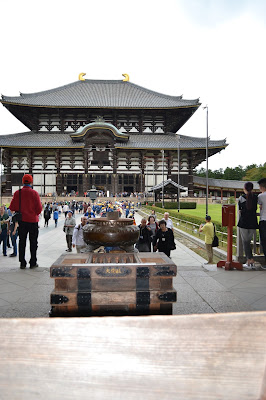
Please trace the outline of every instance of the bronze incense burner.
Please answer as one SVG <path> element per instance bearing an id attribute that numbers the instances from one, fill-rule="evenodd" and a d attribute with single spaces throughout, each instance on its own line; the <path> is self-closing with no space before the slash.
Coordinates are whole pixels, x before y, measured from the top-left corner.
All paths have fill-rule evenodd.
<path id="1" fill-rule="evenodd" d="M 119 212 L 108 212 L 107 217 L 99 218 L 89 218 L 89 224 L 84 226 L 83 231 L 84 240 L 86 244 L 91 245 L 117 247 L 126 248 L 124 247 L 133 246 L 137 242 L 139 235 L 139 230 L 137 226 L 133 225 L 133 220 L 129 218 L 119 218 Z"/>

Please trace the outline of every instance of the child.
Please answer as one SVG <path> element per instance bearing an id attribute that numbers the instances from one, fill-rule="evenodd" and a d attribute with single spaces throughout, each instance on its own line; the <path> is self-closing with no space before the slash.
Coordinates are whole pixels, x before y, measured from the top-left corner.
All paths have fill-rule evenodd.
<path id="1" fill-rule="evenodd" d="M 53 216 L 53 218 L 55 222 L 55 229 L 57 226 L 59 214 L 57 207 L 54 211 Z"/>

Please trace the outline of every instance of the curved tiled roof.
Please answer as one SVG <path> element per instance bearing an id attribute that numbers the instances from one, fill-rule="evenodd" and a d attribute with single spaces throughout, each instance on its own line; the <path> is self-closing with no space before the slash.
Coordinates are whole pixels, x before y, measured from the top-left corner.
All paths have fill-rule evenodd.
<path id="1" fill-rule="evenodd" d="M 190 149 L 206 149 L 206 138 L 200 138 L 188 136 L 183 135 L 177 135 L 173 133 L 168 134 L 154 135 L 150 134 L 134 135 L 130 135 L 130 140 L 126 143 L 121 143 L 117 144 L 117 147 L 126 147 L 140 149 L 146 148 L 149 149 L 178 149 L 179 145 L 181 150 Z M 225 148 L 227 145 L 225 140 L 209 140 L 209 148 Z M 180 143 L 178 143 L 178 136 L 180 137 Z"/>
<path id="2" fill-rule="evenodd" d="M 44 132 L 37 133 L 32 131 L 27 132 L 7 135 L 0 135 L 0 146 L 5 147 L 23 147 L 28 148 L 33 147 L 60 148 L 75 147 L 79 148 L 84 146 L 84 142 L 75 142 L 71 137 L 74 133 Z M 143 149 L 178 149 L 178 140 L 177 135 L 171 133 L 169 134 L 153 135 L 155 134 L 140 135 L 128 134 L 129 138 L 127 142 L 118 142 L 114 145 L 118 148 Z M 206 138 L 186 137 L 188 136 L 180 135 L 180 149 L 184 150 L 187 149 L 205 149 L 206 145 Z M 209 149 L 214 148 L 225 148 L 227 145 L 225 140 L 209 140 Z"/>
<path id="3" fill-rule="evenodd" d="M 88 130 L 97 129 L 105 129 L 109 130 L 113 132 L 114 136 L 118 137 L 121 140 L 128 140 L 129 136 L 126 134 L 119 131 L 115 126 L 111 124 L 101 120 L 97 121 L 84 125 L 86 126 L 81 126 L 76 132 L 71 134 L 71 138 L 75 139 L 74 140 L 78 139 L 82 139 Z"/>
<path id="4" fill-rule="evenodd" d="M 210 178 L 208 180 L 208 185 L 209 187 L 213 187 L 225 189 L 233 189 L 231 190 L 238 189 L 243 189 L 245 181 L 229 180 Z M 197 185 L 201 186 L 206 187 L 206 178 L 197 176 L 193 176 L 193 180 L 194 186 L 198 186 Z M 254 189 L 257 190 L 259 189 L 259 186 L 257 182 L 252 182 L 254 186 Z"/>
<path id="5" fill-rule="evenodd" d="M 162 187 L 166 188 L 167 186 L 171 186 L 176 189 L 178 190 L 178 186 L 181 191 L 186 191 L 187 189 L 187 188 L 181 185 L 177 185 L 179 184 L 175 182 L 170 179 L 167 180 L 162 182 L 156 185 L 149 189 L 149 191 L 155 191 L 159 189 L 162 189 Z"/>
<path id="6" fill-rule="evenodd" d="M 2 96 L 2 103 L 21 105 L 51 107 L 71 107 L 94 108 L 163 108 L 195 107 L 200 106 L 199 99 L 189 100 L 185 100 L 180 96 L 171 96 L 162 94 L 142 87 L 130 82 L 126 82 L 119 80 L 88 80 L 80 81 L 81 80 L 56 88 L 50 90 L 28 94 L 22 93 L 17 97 Z"/>

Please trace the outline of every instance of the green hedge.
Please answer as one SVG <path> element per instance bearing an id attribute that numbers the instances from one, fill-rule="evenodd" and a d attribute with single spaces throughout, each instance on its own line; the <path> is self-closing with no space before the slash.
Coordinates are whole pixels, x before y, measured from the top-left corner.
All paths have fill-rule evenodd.
<path id="1" fill-rule="evenodd" d="M 180 209 L 196 209 L 197 205 L 197 203 L 195 202 L 180 202 Z M 164 208 L 167 209 L 178 209 L 178 203 L 176 202 L 165 202 L 164 204 Z M 155 206 L 158 207 L 162 208 L 162 202 L 157 202 L 156 201 Z M 151 206 L 155 203 L 149 202 L 148 205 Z M 146 205 L 146 203 L 143 204 Z"/>

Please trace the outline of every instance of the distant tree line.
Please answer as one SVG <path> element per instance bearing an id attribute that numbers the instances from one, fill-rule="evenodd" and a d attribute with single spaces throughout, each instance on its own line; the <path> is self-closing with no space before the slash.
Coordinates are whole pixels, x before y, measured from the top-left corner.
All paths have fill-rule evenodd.
<path id="1" fill-rule="evenodd" d="M 230 180 L 235 180 L 256 181 L 262 178 L 266 178 L 266 163 L 262 164 L 252 164 L 245 167 L 240 165 L 234 168 L 227 167 L 226 169 L 208 170 L 208 177 L 211 178 Z M 195 171 L 194 175 L 204 177 L 206 177 L 206 168 L 201 168 Z"/>

